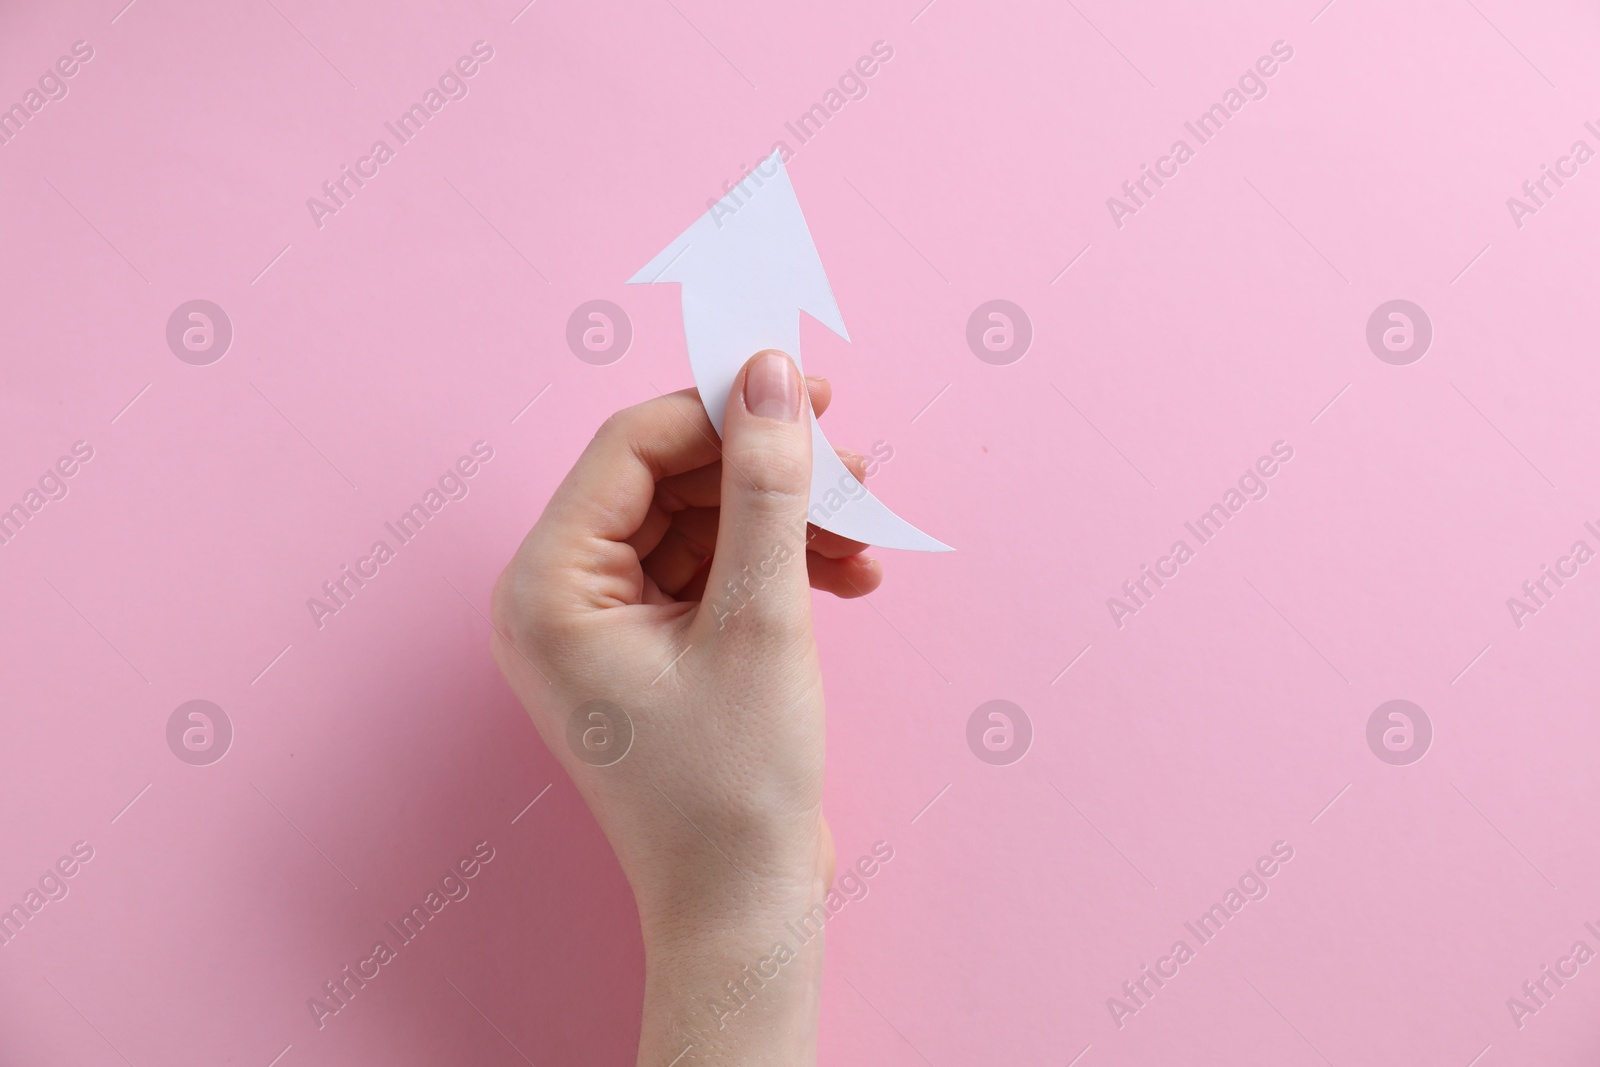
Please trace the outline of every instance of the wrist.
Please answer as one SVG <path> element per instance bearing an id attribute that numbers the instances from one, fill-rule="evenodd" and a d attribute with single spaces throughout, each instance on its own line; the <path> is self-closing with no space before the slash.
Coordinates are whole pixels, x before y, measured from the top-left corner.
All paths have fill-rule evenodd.
<path id="1" fill-rule="evenodd" d="M 762 1065 L 766 1067 L 813 1067 L 825 936 L 820 922 L 806 921 L 804 914 L 701 931 L 697 936 L 646 939 L 645 990 L 638 1067 L 710 1067 L 714 1065 Z"/>
<path id="2" fill-rule="evenodd" d="M 784 870 L 752 871 L 750 878 L 683 871 L 675 891 L 639 897 L 646 960 L 646 976 L 639 1067 L 699 1067 L 726 1064 L 810 1067 L 815 1061 L 815 1042 L 823 957 L 823 902 L 833 879 L 832 841 L 824 828 L 810 856 Z"/>
<path id="3" fill-rule="evenodd" d="M 783 924 L 825 897 L 834 879 L 834 850 L 831 832 L 818 812 L 795 824 L 756 830 L 744 825 L 735 830 L 703 820 L 693 824 L 699 836 L 686 834 L 678 840 L 657 839 L 651 852 L 626 865 L 647 947 L 654 945 L 676 957 L 690 950 L 711 931 L 752 932 Z M 720 844 L 714 845 L 697 827 L 703 823 Z"/>

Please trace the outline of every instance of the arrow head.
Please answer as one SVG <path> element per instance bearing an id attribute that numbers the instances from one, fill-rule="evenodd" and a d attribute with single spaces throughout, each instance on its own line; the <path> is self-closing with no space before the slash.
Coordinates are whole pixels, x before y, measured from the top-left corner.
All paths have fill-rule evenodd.
<path id="1" fill-rule="evenodd" d="M 780 154 L 776 151 L 629 280 L 630 284 L 678 282 L 686 289 L 708 290 L 720 303 L 777 313 L 805 312 L 848 341 L 849 337 Z"/>

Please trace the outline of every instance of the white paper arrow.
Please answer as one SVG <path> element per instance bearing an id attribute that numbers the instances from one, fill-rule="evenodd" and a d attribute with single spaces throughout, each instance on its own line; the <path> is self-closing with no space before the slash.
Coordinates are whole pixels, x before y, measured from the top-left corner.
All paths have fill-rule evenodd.
<path id="1" fill-rule="evenodd" d="M 685 334 L 695 382 L 713 424 L 720 435 L 729 394 L 741 368 L 752 355 L 767 348 L 784 351 L 801 367 L 799 313 L 805 312 L 846 340 L 850 340 L 779 152 L 774 154 L 629 280 L 630 284 L 680 282 Z M 952 549 L 904 521 L 858 483 L 845 467 L 812 416 L 813 464 L 809 518 L 814 525 L 851 539 L 881 547 L 925 551 L 948 551 Z"/>

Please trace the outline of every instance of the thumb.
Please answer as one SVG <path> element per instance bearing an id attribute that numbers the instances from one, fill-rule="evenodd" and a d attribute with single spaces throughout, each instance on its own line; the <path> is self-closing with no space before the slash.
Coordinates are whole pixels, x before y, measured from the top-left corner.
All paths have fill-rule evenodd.
<path id="1" fill-rule="evenodd" d="M 794 632 L 809 625 L 810 606 L 805 537 L 811 480 L 812 442 L 811 418 L 799 369 L 786 354 L 768 349 L 749 359 L 731 390 L 724 419 L 720 517 L 716 546 L 700 611 L 713 627 Z"/>

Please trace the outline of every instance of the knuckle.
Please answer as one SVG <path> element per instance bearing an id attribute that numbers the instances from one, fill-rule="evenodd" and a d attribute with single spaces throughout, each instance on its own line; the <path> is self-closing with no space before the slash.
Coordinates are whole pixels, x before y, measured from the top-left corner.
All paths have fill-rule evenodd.
<path id="1" fill-rule="evenodd" d="M 491 595 L 490 610 L 491 626 L 494 632 L 519 644 L 532 615 L 527 599 L 520 592 L 520 582 L 515 563 L 504 569 L 496 581 Z"/>
<path id="2" fill-rule="evenodd" d="M 511 631 L 516 624 L 521 613 L 521 606 L 514 591 L 515 579 L 513 574 L 515 563 L 502 570 L 493 587 L 491 595 L 490 608 L 491 626 L 498 631 Z"/>
<path id="3" fill-rule="evenodd" d="M 769 649 L 791 647 L 808 636 L 808 618 L 798 611 L 789 597 L 773 594 L 758 598 L 742 607 L 726 620 L 718 638 L 730 651 L 740 653 L 733 658 L 745 663 Z"/>
<path id="4" fill-rule="evenodd" d="M 785 646 L 805 636 L 809 631 L 809 617 L 795 605 L 793 598 L 774 591 L 773 595 L 760 598 L 750 606 L 744 628 L 746 633 L 755 637 L 764 647 L 774 644 Z"/>
<path id="5" fill-rule="evenodd" d="M 593 443 L 602 444 L 613 441 L 625 441 L 629 439 L 629 432 L 634 420 L 633 409 L 629 408 L 614 412 L 605 418 L 594 434 Z"/>
<path id="6" fill-rule="evenodd" d="M 778 448 L 744 448 L 725 456 L 737 472 L 733 480 L 735 486 L 752 496 L 762 499 L 777 507 L 802 506 L 809 499 L 810 465 L 805 455 L 796 449 Z"/>
<path id="7" fill-rule="evenodd" d="M 490 619 L 494 634 L 510 643 L 520 651 L 540 648 L 560 636 L 559 616 L 546 605 L 540 592 L 541 584 L 533 580 L 528 568 L 515 561 L 501 573 L 491 594 Z"/>

